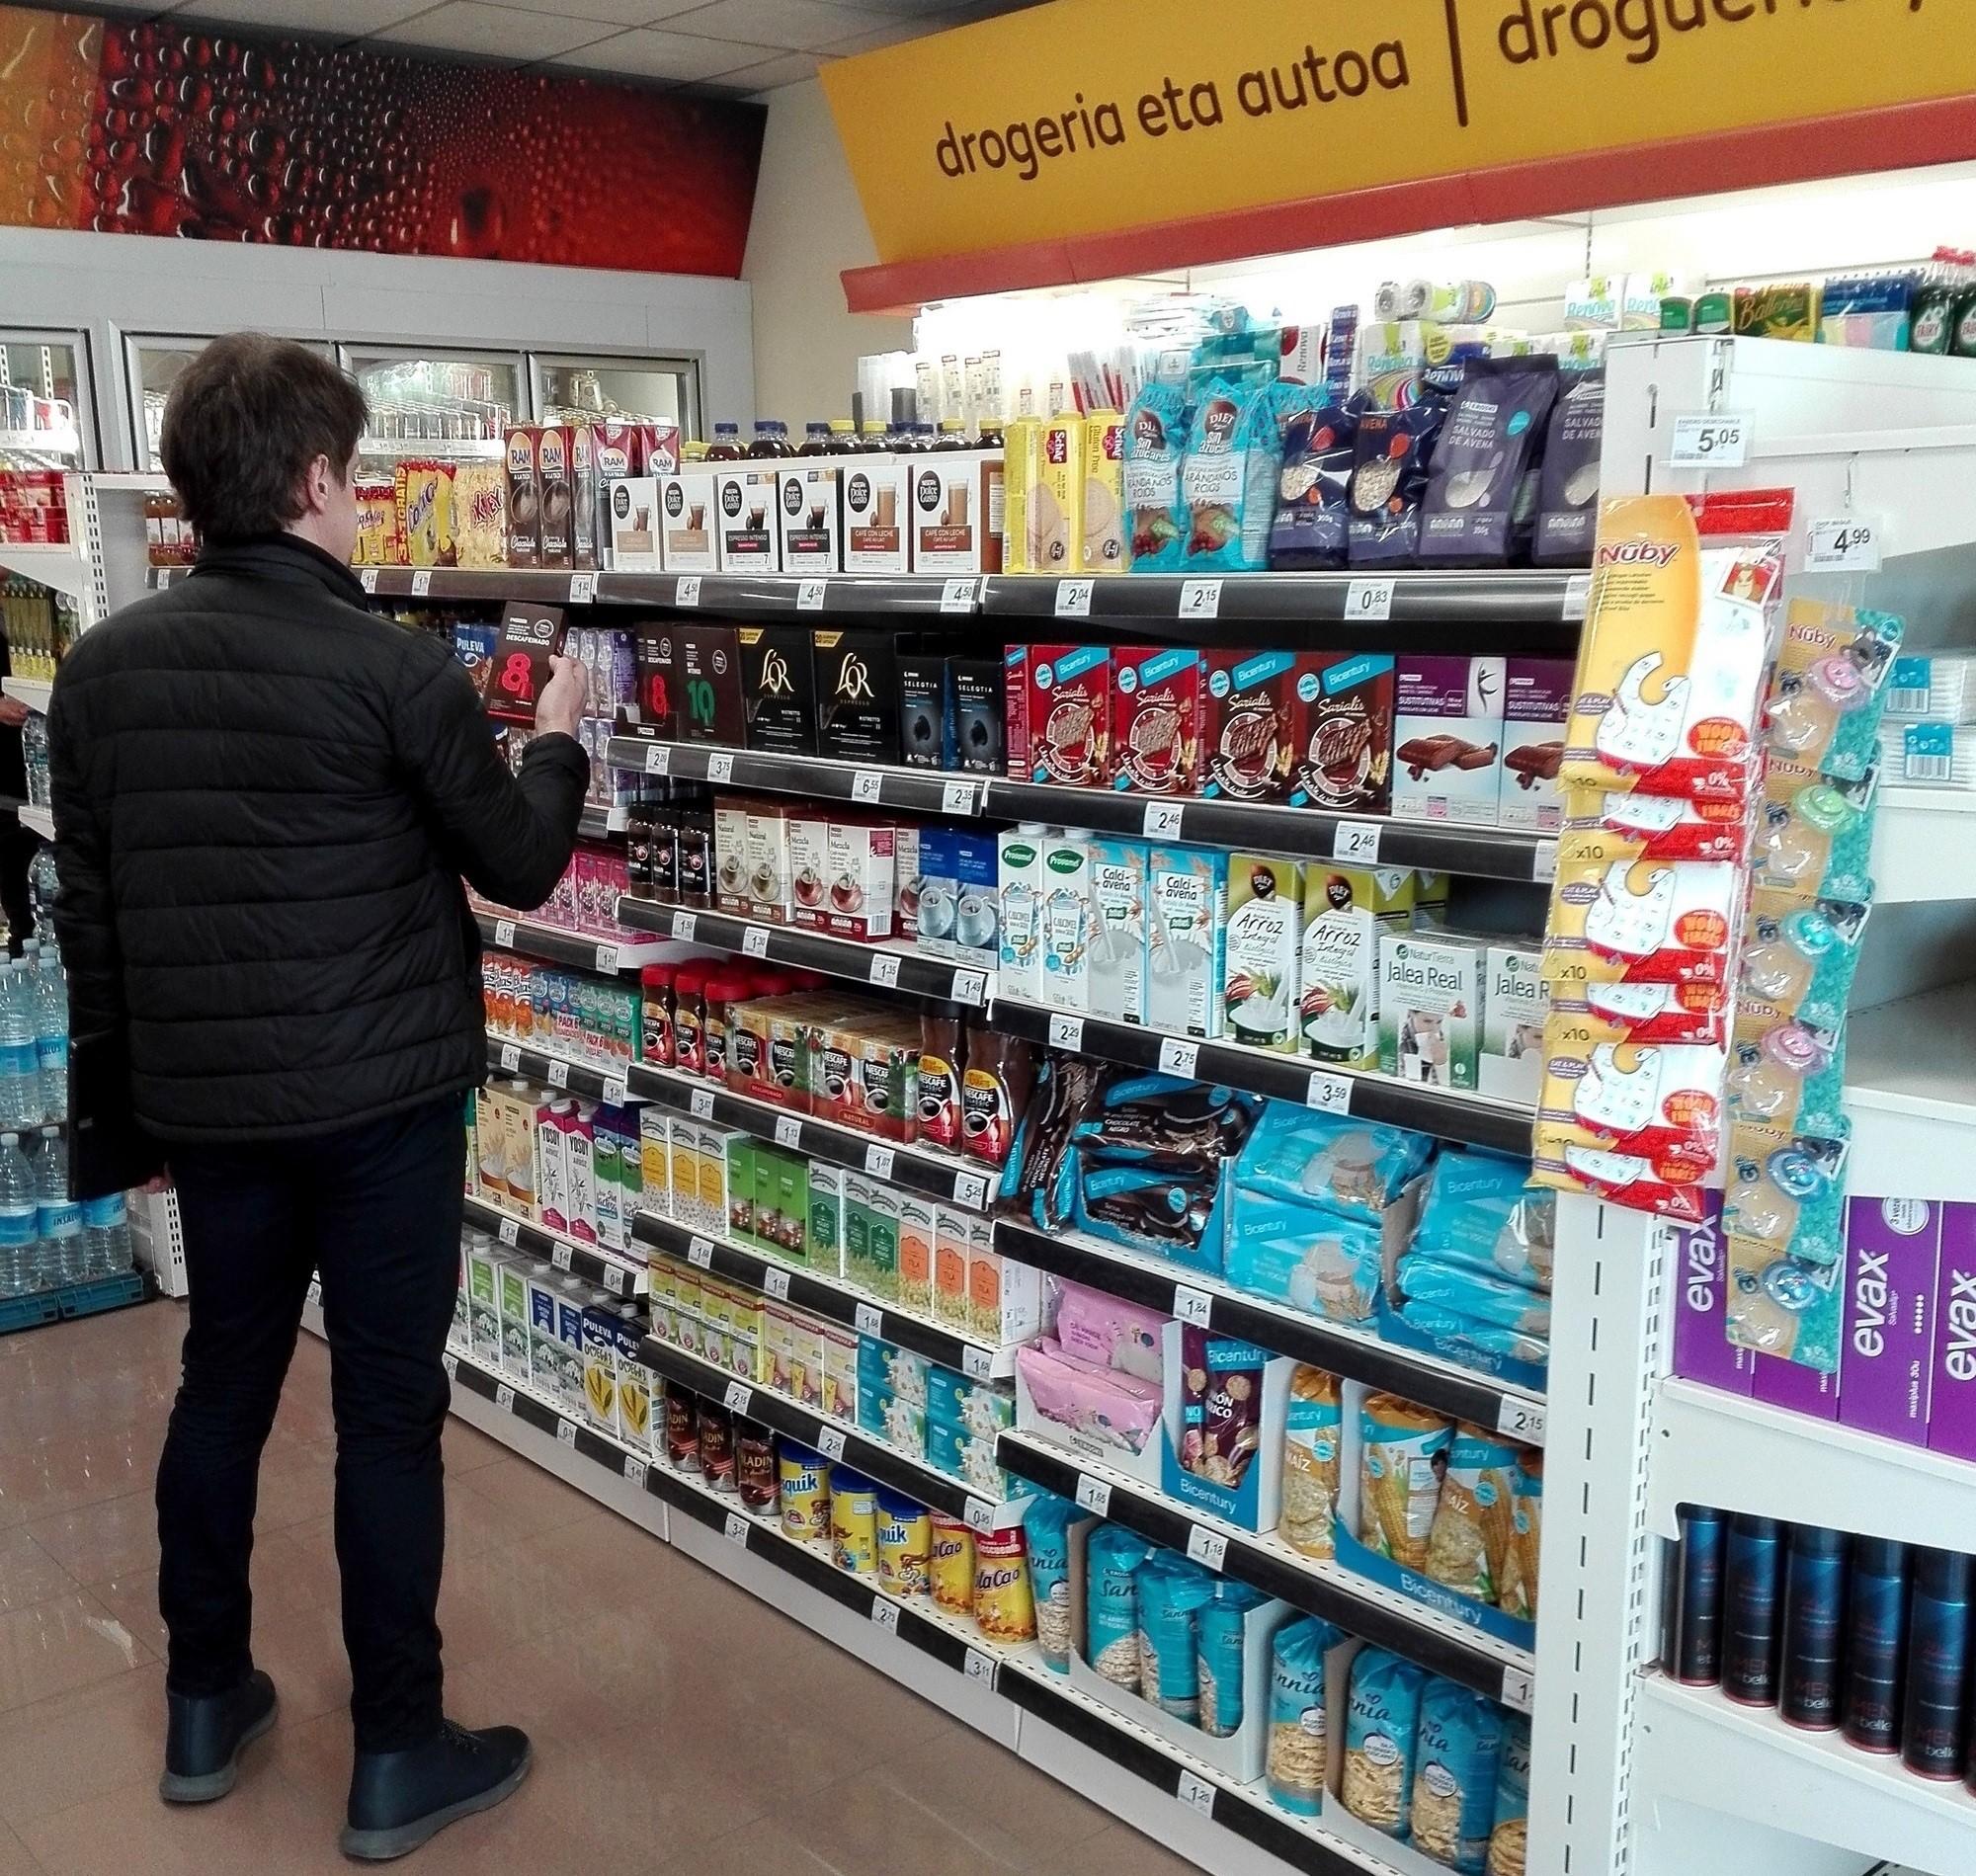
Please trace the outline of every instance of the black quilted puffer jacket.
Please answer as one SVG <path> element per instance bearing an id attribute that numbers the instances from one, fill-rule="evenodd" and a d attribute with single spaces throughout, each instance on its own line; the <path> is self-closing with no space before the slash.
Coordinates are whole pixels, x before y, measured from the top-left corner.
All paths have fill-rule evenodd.
<path id="1" fill-rule="evenodd" d="M 56 926 L 70 981 L 76 1105 L 108 1100 L 124 1079 L 136 1123 L 156 1140 L 246 1141 L 325 1134 L 479 1084 L 485 1071 L 479 942 L 459 879 L 505 904 L 532 909 L 550 894 L 569 862 L 589 771 L 580 743 L 559 734 L 535 740 L 518 777 L 509 775 L 469 680 L 443 641 L 366 612 L 356 576 L 309 543 L 284 536 L 208 549 L 189 577 L 84 632 L 61 666 L 48 718 L 59 889 Z"/>

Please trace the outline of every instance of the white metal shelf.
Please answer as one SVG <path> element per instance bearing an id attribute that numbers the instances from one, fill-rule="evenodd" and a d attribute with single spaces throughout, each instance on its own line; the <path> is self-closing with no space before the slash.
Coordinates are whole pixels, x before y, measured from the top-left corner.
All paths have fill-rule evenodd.
<path id="1" fill-rule="evenodd" d="M 1882 786 L 1877 796 L 1871 868 L 1877 906 L 1976 899 L 1976 789 Z"/>
<path id="2" fill-rule="evenodd" d="M 88 587 L 89 570 L 77 544 L 71 543 L 41 544 L 18 542 L 0 542 L 0 570 L 22 575 L 58 591 L 71 598 L 80 599 Z"/>
<path id="3" fill-rule="evenodd" d="M 17 812 L 20 823 L 45 840 L 51 841 L 56 837 L 51 808 L 23 803 L 18 807 Z"/>
<path id="4" fill-rule="evenodd" d="M 8 676 L 0 679 L 0 693 L 26 704 L 29 708 L 39 713 L 45 714 L 51 697 L 52 682 L 29 678 Z"/>
<path id="5" fill-rule="evenodd" d="M 1976 980 L 1922 992 L 1852 1015 L 1848 1023 L 1846 1108 L 1854 1128 L 1847 1174 L 1849 1190 L 1868 1196 L 1976 1201 Z M 1967 828 L 1969 844 L 1976 848 L 1976 819 Z"/>

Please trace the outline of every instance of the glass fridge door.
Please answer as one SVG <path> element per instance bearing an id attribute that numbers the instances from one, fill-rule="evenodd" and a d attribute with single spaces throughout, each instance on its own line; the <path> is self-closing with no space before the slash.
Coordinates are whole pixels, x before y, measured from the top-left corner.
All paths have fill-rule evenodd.
<path id="1" fill-rule="evenodd" d="M 94 424 L 88 389 L 88 353 L 86 335 L 78 331 L 44 332 L 0 328 L 0 466 L 80 470 L 92 465 Z"/>
<path id="2" fill-rule="evenodd" d="M 541 421 L 587 422 L 602 419 L 620 419 L 677 424 L 683 438 L 700 435 L 700 370 L 698 361 L 690 358 L 624 358 L 537 354 L 530 355 L 535 409 Z"/>
<path id="3" fill-rule="evenodd" d="M 520 355 L 470 352 L 454 348 L 396 348 L 345 344 L 341 349 L 342 362 L 363 388 L 371 410 L 370 432 L 359 451 L 366 461 L 382 465 L 407 456 L 433 456 L 460 460 L 500 458 L 505 428 L 525 418 L 522 362 Z"/>
<path id="4" fill-rule="evenodd" d="M 162 471 L 158 443 L 166 399 L 179 374 L 213 334 L 184 335 L 132 335 L 125 339 L 125 367 L 133 434 L 140 470 L 154 473 Z M 302 344 L 328 358 L 332 350 L 323 342 L 300 340 Z"/>

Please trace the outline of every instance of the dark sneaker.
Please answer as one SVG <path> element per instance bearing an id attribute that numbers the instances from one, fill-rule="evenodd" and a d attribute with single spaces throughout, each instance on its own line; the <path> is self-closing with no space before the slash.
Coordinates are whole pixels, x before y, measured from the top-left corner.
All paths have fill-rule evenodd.
<path id="1" fill-rule="evenodd" d="M 160 1782 L 160 1796 L 170 1804 L 208 1803 L 229 1793 L 237 1779 L 239 1759 L 246 1747 L 275 1725 L 278 1704 L 275 1687 L 267 1673 L 256 1670 L 230 1693 L 196 1698 L 167 1692 L 168 1722 L 165 1770 Z"/>
<path id="2" fill-rule="evenodd" d="M 340 1843 L 346 1856 L 367 1860 L 391 1860 L 418 1848 L 451 1823 L 501 1804 L 521 1785 L 532 1764 L 529 1736 L 511 1726 L 469 1731 L 448 1720 L 439 1736 L 426 1746 L 398 1752 L 356 1754 L 346 1826 Z"/>

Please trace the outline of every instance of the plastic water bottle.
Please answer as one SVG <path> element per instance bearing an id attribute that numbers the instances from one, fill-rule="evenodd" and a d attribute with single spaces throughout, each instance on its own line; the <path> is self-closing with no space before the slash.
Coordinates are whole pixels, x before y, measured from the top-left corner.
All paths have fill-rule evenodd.
<path id="1" fill-rule="evenodd" d="M 31 991 L 23 964 L 10 959 L 0 970 L 0 1126 L 19 1128 L 38 1126 L 44 1117 L 41 1097 Z"/>
<path id="2" fill-rule="evenodd" d="M 17 1132 L 0 1133 L 0 1299 L 20 1297 L 38 1285 L 37 1236 L 38 1213 L 31 1171 L 21 1148 Z"/>
<path id="3" fill-rule="evenodd" d="M 58 1128 L 51 1126 L 41 1129 L 41 1144 L 33 1163 L 38 1213 L 38 1233 L 41 1242 L 41 1263 L 49 1279 L 43 1287 L 60 1287 L 85 1280 L 85 1247 L 80 1204 L 70 1196 L 66 1140 Z"/>
<path id="4" fill-rule="evenodd" d="M 81 1210 L 85 1248 L 84 1263 L 87 1276 L 92 1279 L 116 1276 L 129 1272 L 134 1263 L 125 1197 L 120 1192 L 83 1202 Z"/>
<path id="5" fill-rule="evenodd" d="M 65 976 L 56 953 L 32 938 L 23 945 L 24 953 L 37 953 L 28 977 L 35 998 L 37 1055 L 41 1097 L 47 1118 L 64 1121 L 68 1116 L 69 1015 Z"/>
<path id="6" fill-rule="evenodd" d="M 52 848 L 43 845 L 39 850 L 30 869 L 30 887 L 35 917 L 35 935 L 46 945 L 51 945 L 54 937 L 53 908 L 58 886 L 56 867 Z"/>

